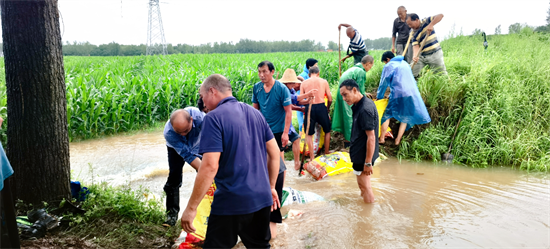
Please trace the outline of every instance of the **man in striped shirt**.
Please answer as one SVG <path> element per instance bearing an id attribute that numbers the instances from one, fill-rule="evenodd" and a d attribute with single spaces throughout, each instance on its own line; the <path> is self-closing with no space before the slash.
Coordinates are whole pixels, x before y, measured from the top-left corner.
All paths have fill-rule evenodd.
<path id="1" fill-rule="evenodd" d="M 443 14 L 440 14 L 420 20 L 417 14 L 412 13 L 407 18 L 407 23 L 414 33 L 412 38 L 413 54 L 413 62 L 411 63 L 417 62 L 413 69 L 412 69 L 414 77 L 417 78 L 420 72 L 424 66 L 428 65 L 436 72 L 440 72 L 444 74 L 447 74 L 442 51 L 435 32 L 433 28 L 435 24 L 439 23 L 443 19 Z M 425 40 L 425 44 L 420 52 L 420 46 Z"/>
<path id="2" fill-rule="evenodd" d="M 343 57 L 341 61 L 343 62 L 347 59 L 353 56 L 354 60 L 354 64 L 360 63 L 363 57 L 369 54 L 367 50 L 364 42 L 361 35 L 360 35 L 358 31 L 348 24 L 341 24 L 338 26 L 339 32 L 342 26 L 347 27 L 346 32 L 347 35 L 350 39 L 350 43 L 348 47 L 347 56 Z"/>

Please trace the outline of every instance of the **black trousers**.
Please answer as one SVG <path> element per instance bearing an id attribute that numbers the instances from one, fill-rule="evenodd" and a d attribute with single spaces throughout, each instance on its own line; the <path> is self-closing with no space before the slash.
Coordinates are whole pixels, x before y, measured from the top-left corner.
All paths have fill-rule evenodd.
<path id="1" fill-rule="evenodd" d="M 178 214 L 180 210 L 179 201 L 179 189 L 182 184 L 182 170 L 185 163 L 183 159 L 176 151 L 176 150 L 170 147 L 167 147 L 168 153 L 169 173 L 167 181 L 163 188 L 166 195 L 166 209 L 168 214 Z"/>
<path id="2" fill-rule="evenodd" d="M 10 177 L 4 181 L 4 187 L 0 193 L 0 233 L 0 248 L 20 248 L 19 234 L 16 221 L 16 217 L 14 208 L 14 204 L 10 188 L 10 180 L 14 177 Z"/>
<path id="3" fill-rule="evenodd" d="M 232 248 L 237 242 L 237 236 L 239 236 L 246 248 L 270 248 L 269 242 L 271 238 L 271 233 L 269 225 L 270 221 L 271 205 L 253 213 L 241 215 L 213 215 L 211 214 L 208 220 L 208 225 L 203 248 Z"/>

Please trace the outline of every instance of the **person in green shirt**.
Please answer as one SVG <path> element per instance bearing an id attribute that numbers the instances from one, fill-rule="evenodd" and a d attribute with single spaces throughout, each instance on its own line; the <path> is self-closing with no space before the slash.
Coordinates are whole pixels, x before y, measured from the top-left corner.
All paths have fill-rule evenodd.
<path id="1" fill-rule="evenodd" d="M 347 143 L 350 141 L 352 124 L 352 111 L 350 106 L 345 103 L 339 91 L 337 93 L 333 115 L 332 122 L 332 130 L 343 134 Z M 340 78 L 339 83 L 340 84 L 345 80 L 349 79 L 353 79 L 358 83 L 361 94 L 365 94 L 365 89 L 366 73 L 372 68 L 374 60 L 372 56 L 366 55 L 361 59 L 361 63 L 358 63 L 344 72 Z"/>

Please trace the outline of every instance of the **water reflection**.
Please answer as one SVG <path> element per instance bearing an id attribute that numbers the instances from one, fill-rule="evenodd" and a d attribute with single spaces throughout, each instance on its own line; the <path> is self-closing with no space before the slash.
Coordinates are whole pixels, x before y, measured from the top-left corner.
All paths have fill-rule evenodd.
<path id="1" fill-rule="evenodd" d="M 547 174 L 531 174 L 507 168 L 475 169 L 452 165 L 435 165 L 431 163 L 415 163 L 390 159 L 375 167 L 372 183 L 377 202 L 373 204 L 364 204 L 360 198 L 355 176 L 350 173 L 326 178 L 317 182 L 305 177 L 298 177 L 290 162 L 285 185 L 299 190 L 315 192 L 325 197 L 328 201 L 286 207 L 283 211 L 298 209 L 305 213 L 299 218 L 289 218 L 280 225 L 279 236 L 273 242 L 274 248 L 427 248 L 450 247 L 529 247 L 548 248 L 550 244 L 550 188 Z M 106 181 L 115 185 L 128 184 L 133 187 L 145 186 L 158 196 L 162 196 L 162 189 L 168 173 L 167 154 L 161 131 L 130 136 L 121 136 L 71 144 L 71 171 L 82 180 L 90 182 L 92 177 L 88 163 L 92 164 L 94 181 Z M 182 208 L 188 200 L 196 174 L 190 167 L 186 166 L 181 194 Z"/>

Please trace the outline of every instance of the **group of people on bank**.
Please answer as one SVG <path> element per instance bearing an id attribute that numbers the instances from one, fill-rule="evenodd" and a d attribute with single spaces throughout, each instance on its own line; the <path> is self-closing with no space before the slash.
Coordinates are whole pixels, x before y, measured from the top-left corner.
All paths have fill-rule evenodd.
<path id="1" fill-rule="evenodd" d="M 381 61 L 385 64 L 375 99 L 365 93 L 366 73 L 374 66 L 375 60 L 368 52 L 359 32 L 348 24 L 340 24 L 338 28 L 345 27 L 350 43 L 348 54 L 343 60 L 353 57 L 356 63 L 341 76 L 336 94 L 333 117 L 328 116 L 333 99 L 328 82 L 320 76 L 318 61 L 312 58 L 307 60 L 303 71 L 298 77 L 293 69 L 286 69 L 281 79 L 274 79 L 275 67 L 270 61 L 261 61 L 257 67 L 260 80 L 252 89 L 252 106 L 238 101 L 233 97 L 231 85 L 228 79 L 218 74 L 208 76 L 200 86 L 198 107 L 188 107 L 174 111 L 165 125 L 164 134 L 166 141 L 170 171 L 165 185 L 167 216 L 165 226 L 175 226 L 179 211 L 179 189 L 182 183 L 182 169 L 186 161 L 198 172 L 190 199 L 181 217 L 182 228 L 189 233 L 194 232 L 193 222 L 200 202 L 214 180 L 217 187 L 209 216 L 204 248 L 230 248 L 236 245 L 238 235 L 247 248 L 270 248 L 269 240 L 277 236 L 277 223 L 283 222 L 280 208 L 286 169 L 284 162 L 284 150 L 293 148 L 295 170 L 300 168 L 299 134 L 292 125 L 292 110 L 297 112 L 300 133 L 304 131 L 311 161 L 314 157 L 312 136 L 315 132 L 315 125 L 319 123 L 325 134 L 325 154 L 329 154 L 331 131 L 341 132 L 349 143 L 349 150 L 361 195 L 365 203 L 371 203 L 375 201 L 370 182 L 372 167 L 378 157 L 379 143 L 384 143 L 384 134 L 392 117 L 401 123 L 395 143 L 399 144 L 404 131 L 415 125 L 427 123 L 431 121 L 416 84 L 414 72 L 408 62 L 419 61 L 415 66 L 428 65 L 434 66 L 441 50 L 432 27 L 441 20 L 442 15 L 426 18 L 421 21 L 416 14 L 406 15 L 406 9 L 401 6 L 398 10 L 398 18 L 394 24 L 394 33 L 398 33 L 397 50 L 406 49 L 401 42 L 406 29 L 400 23 L 405 22 L 412 30 L 412 60 L 400 55 L 394 56 L 394 48 L 382 54 Z M 379 134 L 379 116 L 374 100 L 385 98 L 387 89 L 390 88 L 387 107 L 382 117 L 382 134 Z"/>

